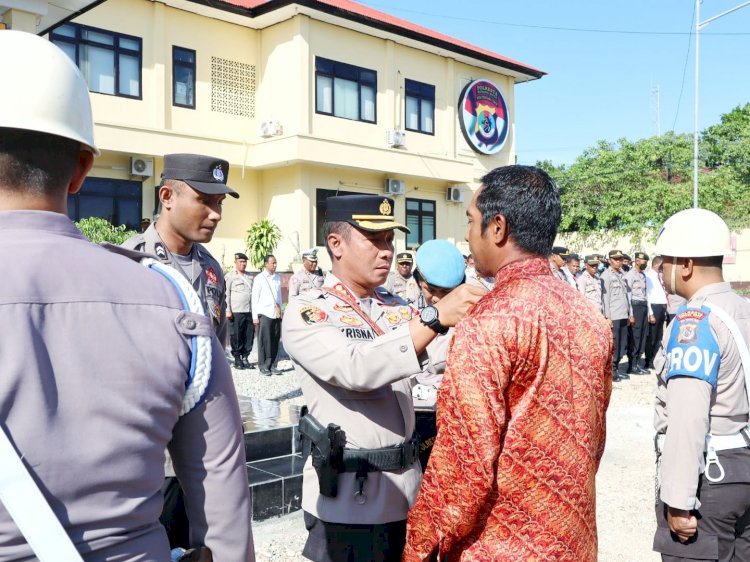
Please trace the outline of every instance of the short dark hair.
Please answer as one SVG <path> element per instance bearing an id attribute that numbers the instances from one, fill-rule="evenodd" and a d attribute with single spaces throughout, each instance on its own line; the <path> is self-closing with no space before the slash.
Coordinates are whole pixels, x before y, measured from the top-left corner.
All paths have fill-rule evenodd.
<path id="1" fill-rule="evenodd" d="M 509 236 L 519 248 L 529 253 L 540 256 L 547 256 L 551 253 L 553 244 L 561 218 L 561 208 L 559 190 L 550 176 L 544 171 L 536 167 L 530 166 L 511 165 L 497 168 L 486 174 L 481 180 L 484 186 L 477 198 L 476 205 L 482 216 L 482 230 L 483 234 L 495 215 L 503 215 L 508 226 Z"/>
<path id="2" fill-rule="evenodd" d="M 266 264 L 271 260 L 269 259 L 276 257 L 272 254 L 267 254 L 269 255 L 265 255 L 263 259 L 263 263 Z"/>
<path id="3" fill-rule="evenodd" d="M 9 191 L 30 193 L 37 196 L 44 196 L 56 194 L 61 190 L 66 189 L 76 169 L 77 158 L 81 148 L 81 142 L 54 135 L 34 131 L 6 128 L 0 128 L 0 189 Z"/>
<path id="4" fill-rule="evenodd" d="M 333 255 L 327 241 L 329 235 L 333 233 L 340 235 L 345 241 L 350 240 L 352 230 L 354 227 L 349 223 L 342 221 L 325 221 L 323 227 L 323 236 L 325 245 L 329 258 L 333 259 Z"/>
<path id="5" fill-rule="evenodd" d="M 656 265 L 660 264 L 663 262 L 663 258 L 660 256 L 655 256 L 651 261 L 652 267 Z"/>

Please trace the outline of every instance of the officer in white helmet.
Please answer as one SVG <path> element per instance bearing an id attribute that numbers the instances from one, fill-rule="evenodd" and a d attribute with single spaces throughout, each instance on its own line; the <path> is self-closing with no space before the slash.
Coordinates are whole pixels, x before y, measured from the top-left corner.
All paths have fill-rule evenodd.
<path id="1" fill-rule="evenodd" d="M 200 306 L 199 298 L 187 282 L 172 277 L 153 259 L 147 268 L 138 263 L 144 255 L 114 247 L 102 248 L 84 238 L 67 216 L 67 196 L 79 191 L 98 151 L 94 142 L 92 112 L 85 80 L 66 54 L 40 36 L 16 31 L 0 31 L 0 250 L 6 265 L 0 285 L 0 544 L 0 559 L 81 562 L 170 560 L 170 549 L 164 529 L 159 523 L 164 450 L 168 446 L 184 489 L 191 522 L 191 546 L 207 545 L 217 560 L 246 561 L 254 560 L 242 427 L 231 374 L 221 346 Z"/>
<path id="2" fill-rule="evenodd" d="M 750 355 L 746 349 L 750 337 L 750 302 L 736 294 L 724 279 L 722 269 L 723 256 L 730 252 L 730 232 L 725 222 L 716 214 L 704 209 L 690 209 L 675 214 L 665 222 L 656 243 L 656 252 L 664 257 L 664 280 L 667 291 L 687 299 L 667 329 L 655 361 L 658 380 L 655 413 L 657 456 L 657 529 L 653 546 L 667 562 L 686 560 L 750 561 L 750 454 L 748 430 L 747 378 L 750 374 Z"/>

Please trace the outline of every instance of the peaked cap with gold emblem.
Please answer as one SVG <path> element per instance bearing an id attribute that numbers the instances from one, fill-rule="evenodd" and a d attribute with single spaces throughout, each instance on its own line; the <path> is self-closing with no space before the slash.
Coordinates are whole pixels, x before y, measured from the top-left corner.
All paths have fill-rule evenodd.
<path id="1" fill-rule="evenodd" d="M 361 230 L 373 232 L 396 229 L 409 233 L 410 229 L 395 220 L 393 199 L 387 197 L 374 195 L 347 195 L 330 197 L 326 198 L 326 221 L 341 221 L 346 222 Z"/>

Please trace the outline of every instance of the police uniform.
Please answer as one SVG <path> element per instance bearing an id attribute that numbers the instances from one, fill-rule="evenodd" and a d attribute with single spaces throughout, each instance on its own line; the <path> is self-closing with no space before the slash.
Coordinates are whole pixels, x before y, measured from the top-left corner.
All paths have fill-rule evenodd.
<path id="1" fill-rule="evenodd" d="M 612 328 L 614 344 L 613 365 L 613 373 L 616 379 L 623 376 L 617 372 L 618 364 L 627 350 L 627 338 L 629 318 L 632 314 L 632 309 L 629 288 L 622 271 L 616 271 L 610 266 L 601 275 L 604 312 L 605 317 L 612 321 Z M 608 258 L 620 258 L 624 255 L 620 250 L 611 250 Z"/>
<path id="2" fill-rule="evenodd" d="M 653 315 L 647 296 L 646 275 L 634 265 L 624 276 L 625 282 L 627 283 L 631 300 L 632 315 L 635 319 L 635 323 L 628 327 L 628 345 L 627 349 L 628 361 L 628 373 L 646 373 L 637 364 L 644 351 L 648 329 L 648 318 Z M 649 260 L 648 255 L 642 252 L 635 252 L 635 258 Z"/>
<path id="3" fill-rule="evenodd" d="M 550 257 L 550 268 L 553 275 L 562 281 L 569 284 L 568 280 L 561 268 L 554 263 Z M 571 255 L 567 248 L 560 246 L 554 246 L 552 250 L 552 254 L 557 256 L 564 260 Z"/>
<path id="4" fill-rule="evenodd" d="M 322 288 L 310 290 L 289 302 L 283 320 L 282 329 L 285 348 L 293 362 L 309 412 L 323 426 L 338 424 L 345 434 L 345 453 L 363 459 L 374 451 L 398 449 L 401 461 L 387 470 L 359 473 L 347 471 L 337 475 L 338 492 L 335 498 L 323 495 L 310 457 L 304 466 L 302 504 L 309 535 L 303 556 L 315 560 L 399 560 L 401 552 L 381 552 L 377 542 L 390 533 L 400 533 L 401 545 L 405 539 L 405 521 L 408 510 L 415 500 L 421 477 L 416 445 L 411 441 L 415 428 L 410 378 L 423 370 L 407 326 L 415 311 L 404 300 L 379 287 L 367 298 L 359 299 L 332 273 L 327 275 Z M 362 229 L 376 231 L 403 227 L 392 217 L 393 201 L 389 198 L 370 196 L 328 197 L 326 220 L 349 222 Z M 358 530 L 362 532 L 361 540 L 352 536 Z M 337 538 L 325 541 L 331 533 Z"/>
<path id="5" fill-rule="evenodd" d="M 602 294 L 602 280 L 596 275 L 592 276 L 586 268 L 577 279 L 577 288 L 583 295 L 599 312 L 603 314 L 604 310 Z M 598 266 L 600 262 L 598 258 L 594 255 L 587 255 L 584 262 L 588 265 Z"/>
<path id="6" fill-rule="evenodd" d="M 738 349 L 728 327 L 707 305 L 718 306 L 736 321 L 746 342 L 750 340 L 750 303 L 732 291 L 728 282 L 705 285 L 681 308 L 667 329 L 654 362 L 658 378 L 655 423 L 661 456 L 659 476 L 660 488 L 657 512 L 658 527 L 653 548 L 662 553 L 664 561 L 701 559 L 712 560 L 750 560 L 750 527 L 737 522 L 736 515 L 747 514 L 750 501 L 750 452 L 741 433 L 748 424 L 748 405 L 743 368 Z M 673 539 L 667 524 L 664 505 L 682 509 L 696 509 L 699 513 L 697 540 L 684 544 Z M 721 475 L 718 465 L 712 464 L 707 475 L 703 474 L 705 463 L 706 432 L 716 436 L 739 436 L 735 447 L 717 452 L 718 462 L 725 476 L 714 483 L 706 476 L 716 479 Z M 728 544 L 735 549 L 735 558 L 727 557 Z"/>
<path id="7" fill-rule="evenodd" d="M 421 293 L 417 283 L 412 274 L 407 278 L 402 276 L 398 271 L 389 273 L 386 282 L 384 286 L 387 291 L 401 298 L 410 304 L 417 306 L 418 301 Z M 405 252 L 397 254 L 396 264 L 407 263 L 413 265 L 413 259 L 410 253 Z"/>
<path id="8" fill-rule="evenodd" d="M 252 349 L 255 330 L 252 318 L 251 305 L 251 300 L 253 277 L 246 272 L 241 272 L 235 268 L 226 275 L 226 309 L 232 314 L 229 324 L 230 339 L 232 351 L 235 361 L 235 365 L 239 368 L 250 368 L 247 359 Z M 234 258 L 248 260 L 247 256 L 242 253 L 237 253 Z"/>
<path id="9" fill-rule="evenodd" d="M 317 268 L 312 272 L 307 271 L 304 267 L 292 275 L 289 281 L 289 298 L 295 297 L 312 289 L 321 287 L 323 285 L 324 277 Z M 303 260 L 307 260 L 313 262 L 317 265 L 317 249 L 311 249 L 302 254 Z"/>

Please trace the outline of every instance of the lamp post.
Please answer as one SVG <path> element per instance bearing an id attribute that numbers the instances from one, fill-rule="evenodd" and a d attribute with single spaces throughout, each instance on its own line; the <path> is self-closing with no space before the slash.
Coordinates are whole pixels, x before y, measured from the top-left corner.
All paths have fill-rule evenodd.
<path id="1" fill-rule="evenodd" d="M 699 139 L 698 120 L 699 98 L 699 43 L 700 31 L 711 22 L 750 4 L 750 0 L 710 18 L 702 22 L 700 20 L 700 4 L 701 0 L 696 0 L 695 5 L 695 66 L 694 89 L 694 127 L 693 150 L 693 207 L 698 208 L 698 157 Z"/>

